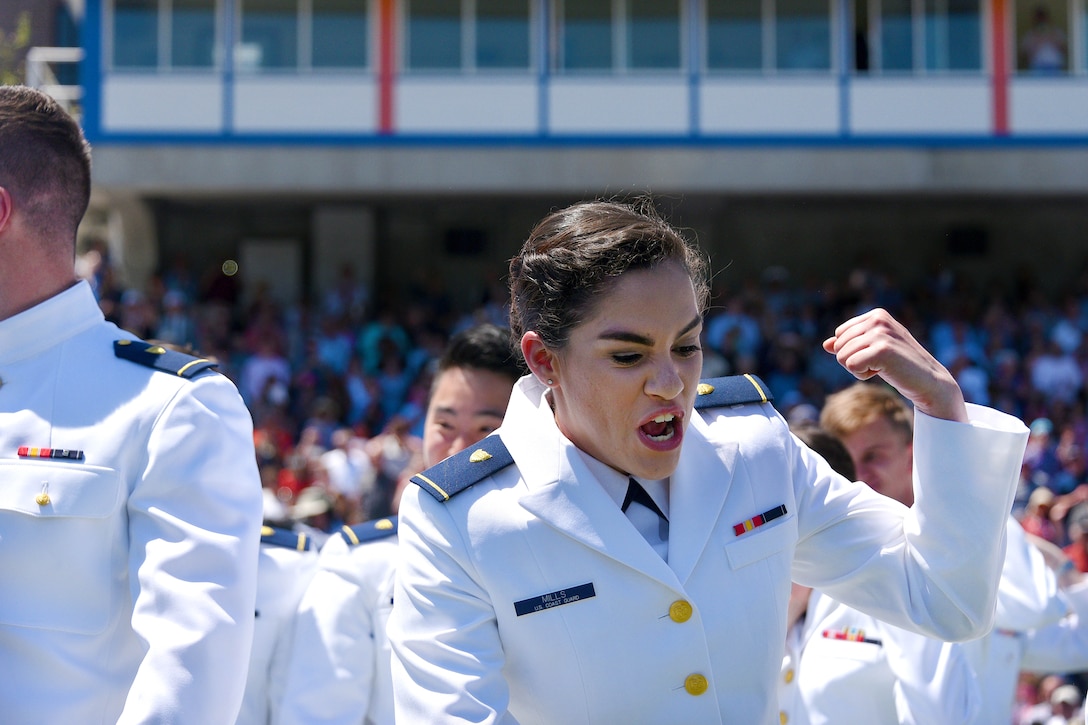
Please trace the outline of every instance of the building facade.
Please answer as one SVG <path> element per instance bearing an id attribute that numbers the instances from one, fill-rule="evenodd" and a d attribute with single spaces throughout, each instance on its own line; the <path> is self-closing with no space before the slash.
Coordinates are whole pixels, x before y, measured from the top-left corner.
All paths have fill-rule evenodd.
<path id="1" fill-rule="evenodd" d="M 377 288 L 395 294 L 414 277 L 439 274 L 455 282 L 467 305 L 498 275 L 533 223 L 549 209 L 577 198 L 651 193 L 711 251 L 714 267 L 742 279 L 777 263 L 796 275 L 831 274 L 861 254 L 901 273 L 906 282 L 949 264 L 987 284 L 1026 267 L 1049 283 L 1061 284 L 1084 263 L 1080 240 L 1088 194 L 1088 10 L 1081 0 L 251 0 L 87 0 L 83 22 L 82 121 L 95 150 L 95 207 L 89 227 L 104 237 L 137 282 L 174 254 L 238 260 L 247 285 L 265 282 L 287 301 L 306 297 L 333 283 L 344 264 L 351 264 Z M 1057 267 L 1044 261 L 1055 254 L 1070 261 Z"/>

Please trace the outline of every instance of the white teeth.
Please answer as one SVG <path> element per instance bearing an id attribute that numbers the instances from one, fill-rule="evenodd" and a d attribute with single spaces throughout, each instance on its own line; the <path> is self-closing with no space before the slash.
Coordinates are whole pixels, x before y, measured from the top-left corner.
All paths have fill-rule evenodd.
<path id="1" fill-rule="evenodd" d="M 671 422 L 676 417 L 672 414 L 665 414 L 657 416 L 653 420 L 653 422 L 658 423 L 662 423 Z"/>
<path id="2" fill-rule="evenodd" d="M 651 439 L 655 441 L 660 442 L 669 440 L 675 435 L 675 431 L 671 429 L 667 431 L 667 432 L 660 436 L 647 436 Z"/>

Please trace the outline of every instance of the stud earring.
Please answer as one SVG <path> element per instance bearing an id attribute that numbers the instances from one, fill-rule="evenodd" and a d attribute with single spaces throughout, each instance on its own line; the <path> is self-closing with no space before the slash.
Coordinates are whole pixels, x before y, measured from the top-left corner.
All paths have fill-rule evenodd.
<path id="1" fill-rule="evenodd" d="M 547 381 L 547 385 L 550 386 L 554 385 L 554 381 L 552 379 L 548 379 Z"/>

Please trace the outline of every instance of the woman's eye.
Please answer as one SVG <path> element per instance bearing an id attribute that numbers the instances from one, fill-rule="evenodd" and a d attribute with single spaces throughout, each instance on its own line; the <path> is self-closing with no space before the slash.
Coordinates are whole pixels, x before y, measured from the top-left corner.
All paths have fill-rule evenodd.
<path id="1" fill-rule="evenodd" d="M 690 357 L 698 353 L 702 348 L 698 345 L 685 345 L 677 348 L 676 353 L 683 357 Z"/>
<path id="2" fill-rule="evenodd" d="M 631 365 L 635 364 L 641 360 L 641 355 L 637 353 L 618 353 L 612 355 L 612 359 L 618 364 L 623 365 Z"/>

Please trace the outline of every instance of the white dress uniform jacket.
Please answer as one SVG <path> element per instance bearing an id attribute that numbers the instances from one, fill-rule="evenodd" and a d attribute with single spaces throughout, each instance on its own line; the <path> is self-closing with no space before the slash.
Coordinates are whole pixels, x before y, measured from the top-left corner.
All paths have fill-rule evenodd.
<path id="1" fill-rule="evenodd" d="M 959 645 L 934 639 L 890 625 L 838 602 L 814 590 L 811 595 L 802 636 L 803 641 L 796 683 L 810 725 L 848 725 L 852 723 L 871 725 L 960 725 L 971 722 L 980 708 L 980 691 L 968 659 Z"/>
<path id="2" fill-rule="evenodd" d="M 915 446 L 916 504 L 913 510 L 843 478 L 789 433 L 786 422 L 768 403 L 696 411 L 687 428 L 678 467 L 671 478 L 668 562 L 659 557 L 585 468 L 572 445 L 559 432 L 540 383 L 528 376 L 517 383 L 499 435 L 514 462 L 442 503 L 417 486 L 406 489 L 400 508 L 401 559 L 389 632 L 394 653 L 393 678 L 398 720 L 408 723 L 462 720 L 483 723 L 777 723 L 776 695 L 791 578 L 884 619 L 949 640 L 979 636 L 991 625 L 1004 545 L 1004 528 L 1028 434 L 1022 422 L 995 411 L 969 405 L 973 424 L 959 424 L 918 415 Z M 469 460 L 485 458 L 469 447 Z"/>
<path id="3" fill-rule="evenodd" d="M 1073 610 L 1070 615 L 1050 625 L 1026 632 L 1022 638 L 1023 655 L 1020 665 L 1023 670 L 1044 674 L 1088 671 L 1088 579 L 1065 590 Z"/>
<path id="4" fill-rule="evenodd" d="M 1026 539 L 1024 530 L 1016 520 L 1010 517 L 1007 526 L 1007 548 L 999 587 L 994 628 L 983 637 L 958 645 L 968 657 L 982 693 L 981 708 L 973 720 L 965 721 L 974 725 L 1012 722 L 1017 683 L 1030 632 L 1040 631 L 1046 641 L 1048 632 L 1060 634 L 1071 645 L 1066 651 L 1075 655 L 1078 649 L 1078 638 L 1069 636 L 1069 622 L 1062 619 L 1070 612 L 1071 602 L 1058 588 L 1057 578 L 1038 549 Z M 1088 631 L 1079 638 L 1080 662 L 1086 662 L 1088 636 Z M 1080 667 L 1063 668 L 1062 663 L 1069 662 L 1068 658 L 1059 657 L 1051 663 L 1058 668 L 1047 671 L 1066 671 Z M 1038 652 L 1054 652 L 1051 647 L 1043 646 Z"/>
<path id="5" fill-rule="evenodd" d="M 395 518 L 384 518 L 346 529 L 342 534 L 332 536 L 322 548 L 318 570 L 307 589 L 298 610 L 293 646 L 275 725 L 334 725 L 392 725 L 394 718 L 389 645 L 385 628 L 392 607 L 394 578 L 398 554 Z"/>
<path id="6" fill-rule="evenodd" d="M 780 725 L 809 725 L 807 714 L 798 685 L 798 670 L 802 653 L 804 622 L 803 617 L 787 629 L 785 651 L 782 660 L 778 691 L 779 719 Z"/>
<path id="7" fill-rule="evenodd" d="M 317 568 L 318 551 L 311 538 L 303 533 L 266 526 L 262 533 L 258 564 L 258 577 L 254 634 L 245 691 L 237 725 L 266 725 L 276 721 L 274 715 L 283 686 L 294 634 L 295 615 L 304 593 Z"/>
<path id="8" fill-rule="evenodd" d="M 1018 633 L 1057 622 L 1066 614 L 1066 599 L 1058 594 L 1056 578 L 1037 549 L 1026 540 L 1022 527 L 1011 516 L 1007 522 L 1006 552 L 998 592 L 994 629 L 979 639 L 961 643 L 946 643 L 896 628 L 814 592 L 800 647 L 796 684 L 808 721 L 815 725 L 853 722 L 876 723 L 940 723 L 989 725 L 1010 722 L 1022 647 L 1017 644 L 1015 657 L 1005 640 Z"/>
<path id="9" fill-rule="evenodd" d="M 0 719 L 5 723 L 233 723 L 240 705 L 251 643 L 262 502 L 253 446 L 251 418 L 230 380 L 208 371 L 189 379 L 116 357 L 113 341 L 133 337 L 106 322 L 87 283 L 81 282 L 58 295 L 0 323 L 0 573 Z"/>

